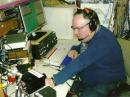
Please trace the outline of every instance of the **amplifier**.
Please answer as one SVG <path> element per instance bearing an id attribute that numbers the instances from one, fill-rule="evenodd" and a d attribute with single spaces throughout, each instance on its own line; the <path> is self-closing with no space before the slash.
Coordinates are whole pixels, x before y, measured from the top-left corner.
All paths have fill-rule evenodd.
<path id="1" fill-rule="evenodd" d="M 27 50 L 23 50 L 23 48 L 20 48 L 16 49 L 12 49 L 7 51 L 8 58 L 11 59 L 21 58 L 25 58 L 29 56 L 28 51 Z"/>
<path id="2" fill-rule="evenodd" d="M 0 10 L 0 21 L 4 21 L 17 16 L 18 14 L 17 10 L 14 8 L 9 8 L 11 9 Z"/>
<path id="3" fill-rule="evenodd" d="M 42 32 L 35 32 L 35 35 L 34 32 L 31 36 L 30 38 L 29 36 L 29 40 L 31 40 L 31 47 L 32 57 L 35 59 L 40 59 L 48 53 L 57 43 L 57 39 L 56 34 L 52 31 L 46 31 Z"/>
<path id="4" fill-rule="evenodd" d="M 22 80 L 24 90 L 29 94 L 33 93 L 34 92 L 39 89 L 45 85 L 46 74 L 42 74 L 34 70 L 30 70 L 30 71 L 24 73 L 21 79 L 21 82 Z"/>

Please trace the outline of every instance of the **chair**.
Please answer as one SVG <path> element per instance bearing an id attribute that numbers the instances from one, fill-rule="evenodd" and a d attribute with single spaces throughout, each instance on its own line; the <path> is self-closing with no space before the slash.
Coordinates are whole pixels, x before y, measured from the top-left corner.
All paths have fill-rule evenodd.
<path id="1" fill-rule="evenodd" d="M 127 84 L 130 85 L 130 41 L 123 39 L 119 38 L 117 39 L 121 47 L 124 59 L 125 68 L 127 79 Z"/>
<path id="2" fill-rule="evenodd" d="M 130 97 L 130 41 L 123 39 L 119 38 L 117 39 L 121 47 L 124 59 L 125 70 L 127 78 L 127 82 L 126 83 L 122 83 L 116 88 L 109 93 L 110 95 L 107 97 Z"/>

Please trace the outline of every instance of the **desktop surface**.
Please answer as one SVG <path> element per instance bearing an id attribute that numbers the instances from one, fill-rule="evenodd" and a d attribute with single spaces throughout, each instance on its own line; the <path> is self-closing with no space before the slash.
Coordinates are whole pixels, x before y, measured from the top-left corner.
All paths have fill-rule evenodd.
<path id="1" fill-rule="evenodd" d="M 50 53 L 50 56 L 43 59 L 43 61 L 44 63 L 56 66 L 60 66 L 63 60 L 65 59 L 65 61 L 63 62 L 71 61 L 71 59 L 67 57 L 68 52 L 69 52 L 73 45 L 77 45 L 78 43 L 78 41 L 74 39 L 75 40 L 58 40 L 58 42 L 56 46 L 55 47 L 54 51 L 53 51 L 51 55 Z"/>
<path id="2" fill-rule="evenodd" d="M 50 64 L 46 64 L 44 61 L 44 57 L 43 59 L 37 60 L 35 60 L 35 64 L 32 69 L 42 74 L 46 74 L 47 77 L 50 78 L 54 75 L 52 74 L 54 74 L 58 73 L 60 68 L 58 66 L 54 66 Z M 55 97 L 66 97 L 67 94 L 71 87 L 73 83 L 73 80 L 69 79 L 70 80 L 66 80 L 68 81 L 60 85 L 55 86 L 54 89 L 56 90 L 56 94 L 57 96 Z M 57 50 L 62 50 L 60 51 L 66 50 L 66 54 L 65 52 L 64 54 L 64 58 L 60 61 L 61 63 L 58 64 L 60 65 L 64 59 L 66 56 L 68 52 L 74 43 L 71 43 L 71 39 L 70 41 L 66 42 L 66 45 L 64 41 L 60 42 L 58 42 L 58 44 L 56 46 Z M 9 86 L 8 90 L 10 91 L 9 93 L 10 97 L 14 97 L 15 96 L 15 92 L 13 92 L 17 90 L 13 87 L 15 87 L 15 83 L 11 89 Z M 34 94 L 36 91 L 34 93 L 30 94 L 30 97 L 34 97 Z M 59 56 L 64 53 L 60 53 L 59 53 L 58 57 Z M 52 56 L 53 54 L 55 55 L 57 54 L 53 53 Z M 64 43 L 65 45 L 62 44 Z"/>

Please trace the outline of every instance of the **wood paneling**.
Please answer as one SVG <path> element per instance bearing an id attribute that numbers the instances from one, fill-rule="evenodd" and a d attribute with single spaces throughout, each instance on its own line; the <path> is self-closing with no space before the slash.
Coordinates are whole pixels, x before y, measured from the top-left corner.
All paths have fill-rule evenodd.
<path id="1" fill-rule="evenodd" d="M 4 35 L 9 32 L 9 31 L 14 29 L 18 27 L 18 23 L 16 18 L 11 18 L 13 19 L 6 20 L 8 21 L 0 22 L 0 37 Z"/>

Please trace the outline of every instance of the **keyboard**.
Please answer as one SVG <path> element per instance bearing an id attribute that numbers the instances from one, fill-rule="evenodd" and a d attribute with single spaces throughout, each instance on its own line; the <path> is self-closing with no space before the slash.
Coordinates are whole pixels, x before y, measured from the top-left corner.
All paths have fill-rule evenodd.
<path id="1" fill-rule="evenodd" d="M 56 52 L 52 52 L 54 53 L 46 60 L 44 60 L 45 63 L 56 66 L 60 66 L 62 62 L 68 53 L 70 49 L 66 48 L 58 48 L 54 51 Z"/>

